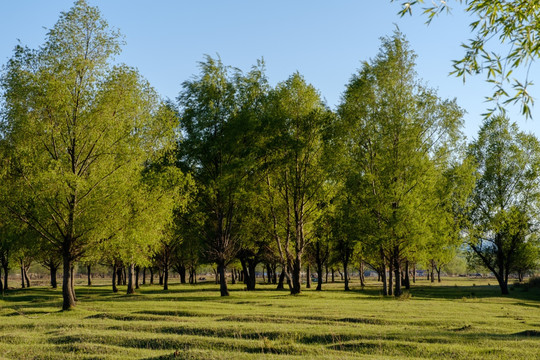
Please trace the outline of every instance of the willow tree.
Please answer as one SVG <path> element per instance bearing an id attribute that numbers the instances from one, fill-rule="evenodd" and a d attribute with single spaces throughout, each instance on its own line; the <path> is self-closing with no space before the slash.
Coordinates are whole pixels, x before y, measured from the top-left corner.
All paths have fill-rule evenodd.
<path id="1" fill-rule="evenodd" d="M 69 11 L 61 14 L 57 23 L 49 30 L 45 44 L 36 51 L 18 46 L 3 72 L 1 80 L 4 107 L 3 126 L 10 170 L 3 180 L 10 190 L 8 198 L 3 199 L 11 213 L 48 241 L 63 255 L 63 310 L 75 307 L 76 300 L 72 278 L 73 263 L 83 255 L 88 248 L 111 237 L 110 227 L 102 225 L 115 221 L 120 209 L 124 208 L 130 192 L 137 182 L 149 155 L 166 144 L 172 132 L 153 116 L 160 104 L 157 95 L 135 70 L 123 65 L 111 66 L 111 57 L 119 53 L 121 42 L 118 32 L 110 29 L 97 8 L 89 6 L 84 0 L 79 0 Z"/>
<path id="2" fill-rule="evenodd" d="M 504 116 L 498 116 L 485 120 L 477 139 L 471 144 L 469 152 L 477 164 L 478 178 L 470 200 L 468 234 L 468 245 L 478 260 L 495 275 L 500 287 L 502 294 L 508 294 L 508 278 L 511 272 L 515 271 L 527 253 L 538 249 L 538 230 L 535 224 L 539 216 L 540 194 L 540 143 L 536 137 L 519 131 L 517 125 Z"/>
<path id="3" fill-rule="evenodd" d="M 301 292 L 301 281 L 302 257 L 307 246 L 314 238 L 314 223 L 321 213 L 321 202 L 326 199 L 326 190 L 324 186 L 327 180 L 326 165 L 327 146 L 326 137 L 333 117 L 322 101 L 318 92 L 312 85 L 308 84 L 300 74 L 296 73 L 278 85 L 270 94 L 266 115 L 266 138 L 265 142 L 267 162 L 267 206 L 271 219 L 272 235 L 276 242 L 282 263 L 291 282 L 291 293 L 296 294 Z"/>
<path id="4" fill-rule="evenodd" d="M 419 84 L 414 67 L 415 54 L 409 49 L 408 43 L 401 33 L 397 32 L 393 36 L 383 38 L 379 54 L 369 62 L 365 62 L 360 70 L 352 78 L 346 89 L 339 110 L 345 132 L 345 153 L 348 160 L 347 186 L 362 221 L 370 231 L 363 240 L 369 242 L 368 248 L 375 249 L 380 255 L 379 267 L 382 274 L 386 274 L 386 266 L 390 266 L 389 285 L 395 277 L 395 295 L 399 296 L 401 292 L 401 268 L 411 253 L 423 247 L 424 240 L 432 235 L 433 223 L 439 221 L 434 211 L 438 206 L 436 193 L 437 185 L 448 162 L 452 157 L 455 146 L 459 143 L 462 112 L 454 101 L 440 100 L 434 91 Z M 393 289 L 389 286 L 388 293 Z"/>
<path id="5" fill-rule="evenodd" d="M 226 279 L 225 269 L 238 251 L 241 221 L 240 212 L 242 194 L 246 179 L 253 167 L 251 152 L 254 137 L 249 135 L 256 125 L 257 117 L 253 116 L 263 97 L 266 81 L 261 62 L 246 74 L 224 65 L 221 60 L 208 57 L 200 65 L 201 71 L 198 77 L 183 83 L 183 89 L 178 98 L 181 112 L 182 129 L 185 135 L 179 147 L 179 157 L 182 168 L 192 175 L 198 189 L 188 210 L 192 217 L 201 219 L 192 225 L 197 227 L 199 238 L 204 241 L 207 259 L 217 265 L 220 281 L 220 291 L 222 296 L 229 296 Z"/>

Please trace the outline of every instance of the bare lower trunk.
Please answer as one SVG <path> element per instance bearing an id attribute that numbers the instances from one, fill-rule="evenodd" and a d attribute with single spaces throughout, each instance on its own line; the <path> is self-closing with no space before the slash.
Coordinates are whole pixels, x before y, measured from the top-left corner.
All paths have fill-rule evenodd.
<path id="1" fill-rule="evenodd" d="M 503 295 L 507 295 L 509 294 L 508 283 L 508 279 L 503 276 L 496 274 L 496 278 L 499 284 L 501 290 L 501 294 Z"/>
<path id="2" fill-rule="evenodd" d="M 168 286 L 169 272 L 169 267 L 167 263 L 164 267 L 163 272 L 163 290 L 168 290 Z"/>
<path id="3" fill-rule="evenodd" d="M 8 290 L 8 284 L 9 264 L 9 254 L 7 251 L 3 251 L 0 255 L 0 260 L 4 273 L 3 272 L 4 279 L 3 286 L 3 290 L 6 291 Z"/>
<path id="4" fill-rule="evenodd" d="M 310 266 L 308 262 L 306 269 L 306 288 L 311 288 L 311 279 Z"/>
<path id="5" fill-rule="evenodd" d="M 50 270 L 50 283 L 52 288 L 55 289 L 57 288 L 57 272 L 58 268 L 55 266 L 51 266 L 49 270 Z"/>
<path id="6" fill-rule="evenodd" d="M 383 285 L 382 294 L 383 296 L 387 296 L 388 294 L 387 282 L 386 275 L 386 265 L 383 263 L 380 273 L 380 279 Z"/>
<path id="7" fill-rule="evenodd" d="M 72 264 L 71 271 L 70 269 L 71 273 L 70 280 L 71 286 L 70 288 L 72 292 L 72 295 L 75 301 L 77 301 L 77 300 L 74 289 L 75 283 L 74 277 L 75 275 L 74 271 L 74 267 Z"/>
<path id="8" fill-rule="evenodd" d="M 153 268 L 150 267 L 149 269 L 150 273 L 150 284 L 153 285 L 154 283 L 154 273 Z"/>
<path id="9" fill-rule="evenodd" d="M 221 296 L 229 296 L 229 295 L 225 273 L 225 264 L 223 263 L 219 263 L 218 266 L 218 271 L 220 279 L 220 292 Z"/>
<path id="10" fill-rule="evenodd" d="M 91 265 L 87 265 L 87 285 L 90 286 L 92 285 L 91 270 Z"/>
<path id="11" fill-rule="evenodd" d="M 401 284 L 401 275 L 400 264 L 399 259 L 397 253 L 394 256 L 394 262 L 395 282 L 395 286 L 394 297 L 398 297 L 402 295 Z"/>
<path id="12" fill-rule="evenodd" d="M 409 267 L 409 263 L 407 260 L 405 263 L 405 267 L 404 274 L 405 276 L 404 281 L 404 285 L 405 289 L 409 290 L 410 288 L 410 284 Z"/>
<path id="13" fill-rule="evenodd" d="M 360 283 L 362 288 L 366 287 L 365 286 L 364 266 L 364 262 L 362 261 L 360 262 L 359 273 Z"/>
<path id="14" fill-rule="evenodd" d="M 180 282 L 181 284 L 185 284 L 186 282 L 186 267 L 183 265 L 182 264 L 179 268 L 179 272 Z"/>
<path id="15" fill-rule="evenodd" d="M 321 262 L 318 262 L 317 267 L 317 285 L 316 289 L 317 291 L 321 291 L 322 290 L 323 276 L 323 267 Z"/>
<path id="16" fill-rule="evenodd" d="M 286 268 L 282 267 L 282 270 L 280 274 L 276 290 L 283 290 L 284 288 L 285 273 L 285 269 Z"/>
<path id="17" fill-rule="evenodd" d="M 413 267 L 412 272 L 413 283 L 416 283 L 416 266 L 414 263 Z"/>
<path id="18" fill-rule="evenodd" d="M 117 283 L 117 267 L 116 263 L 113 264 L 112 277 L 112 289 L 114 293 L 118 292 Z"/>
<path id="19" fill-rule="evenodd" d="M 146 283 L 146 267 L 143 268 L 142 277 L 142 285 L 145 285 Z"/>
<path id="20" fill-rule="evenodd" d="M 64 252 L 63 257 L 63 281 L 62 285 L 63 303 L 62 310 L 69 310 L 75 307 L 76 303 L 76 300 L 74 296 L 74 291 L 72 288 L 73 284 L 72 279 L 72 268 L 73 270 L 72 264 L 71 257 L 69 253 Z"/>
<path id="21" fill-rule="evenodd" d="M 389 261 L 388 281 L 388 295 L 391 296 L 393 295 L 393 272 L 394 270 L 392 261 Z"/>
<path id="22" fill-rule="evenodd" d="M 128 267 L 127 278 L 127 294 L 133 294 L 135 293 L 134 284 L 134 271 L 135 266 L 132 262 Z"/>
<path id="23" fill-rule="evenodd" d="M 328 265 L 325 265 L 325 282 L 328 283 L 328 278 L 329 272 Z"/>
<path id="24" fill-rule="evenodd" d="M 301 291 L 301 257 L 297 256 L 294 261 L 293 263 L 292 274 L 291 273 L 292 281 L 292 285 L 290 291 L 291 294 L 299 294 Z"/>
<path id="25" fill-rule="evenodd" d="M 344 261 L 343 264 L 344 269 L 343 273 L 344 281 L 344 289 L 345 291 L 349 291 L 350 290 L 349 286 L 349 282 L 348 265 L 348 261 Z"/>
<path id="26" fill-rule="evenodd" d="M 25 286 L 26 288 L 25 283 L 25 278 L 24 269 L 23 260 L 20 260 L 21 266 L 20 264 L 21 280 L 21 286 L 24 290 Z"/>
<path id="27" fill-rule="evenodd" d="M 140 268 L 141 267 L 137 266 L 135 268 L 135 289 L 139 289 L 139 280 Z"/>

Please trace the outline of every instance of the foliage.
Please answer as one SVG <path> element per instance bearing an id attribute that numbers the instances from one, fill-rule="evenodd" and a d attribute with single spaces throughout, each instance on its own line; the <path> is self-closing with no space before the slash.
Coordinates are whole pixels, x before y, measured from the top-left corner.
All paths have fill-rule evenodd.
<path id="1" fill-rule="evenodd" d="M 513 0 L 457 0 L 453 2 L 465 5 L 465 11 L 473 16 L 470 26 L 474 36 L 462 45 L 464 52 L 463 58 L 454 61 L 454 69 L 452 73 L 465 79 L 467 76 L 485 73 L 486 81 L 493 85 L 493 94 L 485 98 L 496 106 L 488 110 L 485 116 L 489 117 L 497 110 L 503 113 L 506 105 L 520 102 L 522 114 L 529 118 L 531 114 L 531 107 L 534 103 L 534 99 L 530 93 L 529 89 L 533 83 L 530 72 L 531 65 L 540 55 L 540 48 L 538 41 L 540 35 L 537 23 L 540 18 L 540 2 L 536 0 L 531 1 Z M 430 23 L 439 13 L 451 11 L 452 1 L 436 0 L 422 10 Z M 401 15 L 411 14 L 414 6 L 425 2 L 422 0 L 402 2 Z M 524 69 L 525 74 L 522 79 L 517 79 L 512 76 L 514 70 Z"/>
<path id="2" fill-rule="evenodd" d="M 531 246 L 537 247 L 537 223 L 540 200 L 540 185 L 538 181 L 540 174 L 540 142 L 532 135 L 520 132 L 517 125 L 504 116 L 497 116 L 484 121 L 477 140 L 470 145 L 470 154 L 477 163 L 478 179 L 470 201 L 469 214 L 469 222 L 467 232 L 470 247 L 474 253 L 497 278 L 503 294 L 508 294 L 508 277 L 520 261 L 525 264 L 525 254 Z"/>

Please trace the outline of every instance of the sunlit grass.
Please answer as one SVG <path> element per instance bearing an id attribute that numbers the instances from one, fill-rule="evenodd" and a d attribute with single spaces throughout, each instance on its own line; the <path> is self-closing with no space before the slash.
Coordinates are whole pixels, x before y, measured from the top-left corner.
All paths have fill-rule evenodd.
<path id="1" fill-rule="evenodd" d="M 419 280 L 409 296 L 398 299 L 381 297 L 375 282 L 362 291 L 359 287 L 348 293 L 341 291 L 342 284 L 326 284 L 323 292 L 308 290 L 297 296 L 291 296 L 285 291 L 274 291 L 274 286 L 259 285 L 259 291 L 245 292 L 242 285 L 231 286 L 231 297 L 220 298 L 215 284 L 185 285 L 172 285 L 170 291 L 164 292 L 157 286 L 146 286 L 133 296 L 112 293 L 109 286 L 77 287 L 78 305 L 74 311 L 60 312 L 61 291 L 42 288 L 10 291 L 0 302 L 0 358 L 15 359 L 275 359 L 281 358 L 304 359 L 390 358 L 396 359 L 537 359 L 540 355 L 540 293 L 536 290 L 513 289 L 509 297 L 501 297 L 493 280 L 468 280 L 457 278 L 445 280 L 441 285 Z"/>

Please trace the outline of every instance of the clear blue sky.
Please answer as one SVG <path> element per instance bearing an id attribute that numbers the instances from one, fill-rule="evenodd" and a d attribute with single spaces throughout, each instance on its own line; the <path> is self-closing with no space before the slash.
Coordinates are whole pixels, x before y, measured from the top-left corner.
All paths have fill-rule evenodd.
<path id="1" fill-rule="evenodd" d="M 109 25 L 119 29 L 125 37 L 126 43 L 118 60 L 135 67 L 146 77 L 162 96 L 174 99 L 180 91 L 182 82 L 198 72 L 197 62 L 202 60 L 204 54 L 220 55 L 224 63 L 246 70 L 259 58 L 264 57 L 270 82 L 274 84 L 285 79 L 297 70 L 318 89 L 332 108 L 339 103 L 341 95 L 351 75 L 360 67 L 361 61 L 368 60 L 377 54 L 381 36 L 391 35 L 396 26 L 406 35 L 417 55 L 417 72 L 424 82 L 438 90 L 439 96 L 446 98 L 457 98 L 458 104 L 467 111 L 465 132 L 469 138 L 475 137 L 482 120 L 481 115 L 485 110 L 484 96 L 491 93 L 482 76 L 468 79 L 464 85 L 461 79 L 449 76 L 452 60 L 462 56 L 460 44 L 471 36 L 468 26 L 470 19 L 458 8 L 450 15 L 439 16 L 430 26 L 426 26 L 418 8 L 416 16 L 400 18 L 397 14 L 401 6 L 388 0 L 347 0 L 333 1 L 311 0 L 282 0 L 264 1 L 242 0 L 208 0 L 188 1 L 166 0 L 88 0 L 93 5 L 98 6 Z M 44 42 L 46 31 L 54 25 L 61 11 L 67 11 L 74 2 L 70 0 L 19 0 L 3 1 L 0 7 L 2 18 L 0 25 L 0 63 L 5 64 L 18 40 L 34 49 Z M 540 102 L 533 110 L 534 120 L 526 120 L 511 110 L 511 117 L 525 130 L 533 132 L 540 137 Z M 532 94 L 539 94 L 540 83 Z"/>

